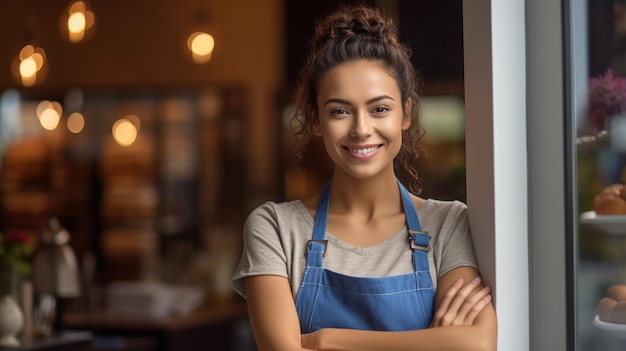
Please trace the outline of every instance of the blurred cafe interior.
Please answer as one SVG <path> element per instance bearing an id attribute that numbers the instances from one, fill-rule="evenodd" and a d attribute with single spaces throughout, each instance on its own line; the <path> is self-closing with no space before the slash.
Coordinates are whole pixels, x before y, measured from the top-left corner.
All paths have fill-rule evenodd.
<path id="1" fill-rule="evenodd" d="M 0 1 L 0 232 L 22 238 L 30 251 L 27 274 L 17 276 L 3 271 L 3 290 L 11 289 L 23 315 L 16 349 L 63 350 L 255 350 L 243 300 L 229 289 L 229 281 L 240 252 L 242 224 L 249 210 L 265 201 L 292 199 L 314 189 L 329 172 L 324 159 L 312 159 L 307 174 L 293 168 L 291 140 L 292 95 L 298 69 L 305 55 L 314 20 L 337 5 L 338 1 L 232 0 L 53 0 Z M 422 106 L 429 162 L 424 172 L 424 197 L 465 200 L 462 1 L 366 0 L 387 10 L 399 20 L 402 36 L 412 44 L 415 64 L 424 79 Z"/>

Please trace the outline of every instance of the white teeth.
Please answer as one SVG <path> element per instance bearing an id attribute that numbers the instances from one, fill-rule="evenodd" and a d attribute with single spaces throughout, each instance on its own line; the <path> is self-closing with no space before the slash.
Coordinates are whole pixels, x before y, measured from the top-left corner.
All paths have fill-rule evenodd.
<path id="1" fill-rule="evenodd" d="M 355 149 L 353 148 L 347 148 L 351 153 L 366 154 L 370 153 L 376 150 L 379 147 L 370 147 L 368 148 Z"/>

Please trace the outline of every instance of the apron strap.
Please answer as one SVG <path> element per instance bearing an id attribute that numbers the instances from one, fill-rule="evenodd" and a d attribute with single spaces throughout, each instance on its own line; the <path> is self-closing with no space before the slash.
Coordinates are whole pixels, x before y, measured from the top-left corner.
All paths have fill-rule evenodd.
<path id="1" fill-rule="evenodd" d="M 408 191 L 396 177 L 400 191 L 410 239 L 410 245 L 413 250 L 413 264 L 416 271 L 429 270 L 427 255 L 430 248 L 430 235 L 422 231 L 416 209 Z M 308 241 L 307 250 L 307 266 L 316 267 L 322 267 L 322 259 L 326 252 L 327 246 L 327 240 L 325 240 L 331 188 L 332 182 L 332 177 L 325 185 L 322 192 L 315 215 L 312 239 Z"/>
<path id="2" fill-rule="evenodd" d="M 407 189 L 397 180 L 401 191 L 401 195 L 408 227 L 410 246 L 413 250 L 413 263 L 415 271 L 429 271 L 429 266 L 427 254 L 430 249 L 430 235 L 426 232 L 421 230 L 421 227 L 415 206 Z"/>
<path id="3" fill-rule="evenodd" d="M 326 227 L 329 207 L 332 178 L 330 179 L 324 187 L 319 201 L 314 220 L 314 225 L 313 229 L 312 240 L 321 241 L 325 239 L 326 233 Z"/>
<path id="4" fill-rule="evenodd" d="M 409 231 L 414 230 L 412 231 L 421 232 L 421 227 L 420 223 L 415 206 L 408 191 L 402 184 L 398 179 L 396 179 L 400 190 L 405 214 Z"/>
<path id="5" fill-rule="evenodd" d="M 332 177 L 324 187 L 319 201 L 315 216 L 313 229 L 312 240 L 309 240 L 307 244 L 307 250 L 306 254 L 307 258 L 307 267 L 317 267 L 322 268 L 323 266 L 322 259 L 326 252 L 328 240 L 325 240 L 326 232 L 326 227 L 328 212 L 332 179 Z"/>

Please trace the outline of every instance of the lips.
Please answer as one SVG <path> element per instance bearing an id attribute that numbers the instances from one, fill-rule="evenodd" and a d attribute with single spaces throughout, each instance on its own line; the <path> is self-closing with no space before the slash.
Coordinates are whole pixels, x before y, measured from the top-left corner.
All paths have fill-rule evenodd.
<path id="1" fill-rule="evenodd" d="M 371 145 L 359 147 L 344 147 L 345 150 L 350 154 L 358 158 L 367 158 L 374 155 L 382 146 L 382 144 L 378 144 L 380 145 Z"/>

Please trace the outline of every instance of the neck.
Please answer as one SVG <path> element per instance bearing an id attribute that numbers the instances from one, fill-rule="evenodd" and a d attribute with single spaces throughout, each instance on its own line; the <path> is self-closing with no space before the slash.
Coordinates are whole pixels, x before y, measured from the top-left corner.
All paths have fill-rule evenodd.
<path id="1" fill-rule="evenodd" d="M 331 195 L 330 212 L 335 213 L 357 212 L 368 218 L 374 217 L 379 214 L 395 213 L 402 210 L 402 206 L 400 192 L 393 169 L 391 172 L 366 179 L 358 179 L 341 172 L 334 172 L 332 184 Z"/>

